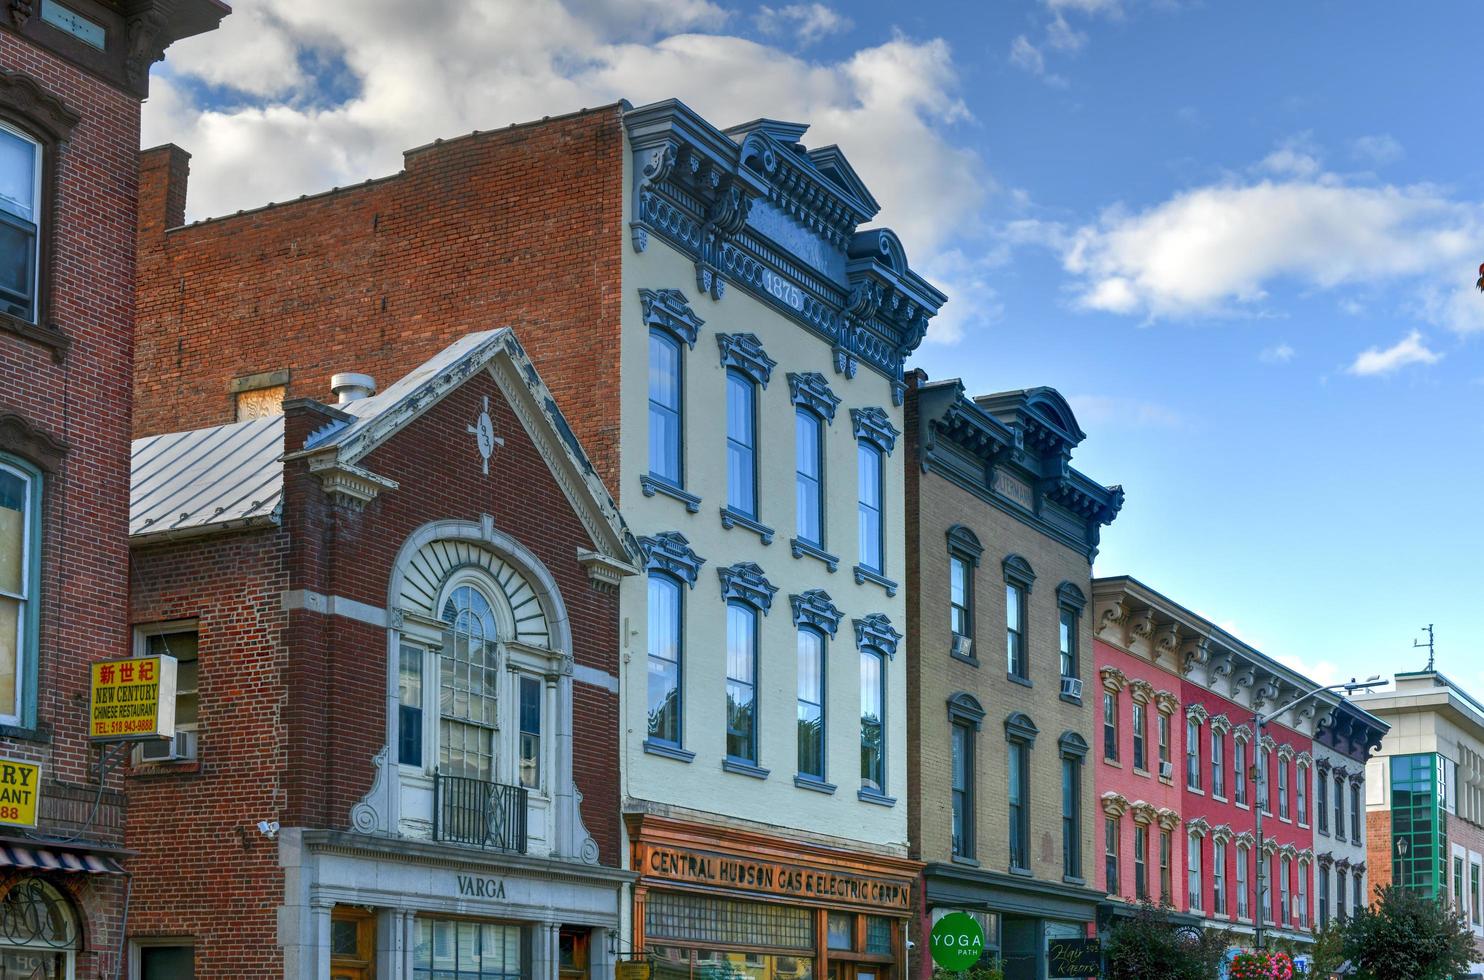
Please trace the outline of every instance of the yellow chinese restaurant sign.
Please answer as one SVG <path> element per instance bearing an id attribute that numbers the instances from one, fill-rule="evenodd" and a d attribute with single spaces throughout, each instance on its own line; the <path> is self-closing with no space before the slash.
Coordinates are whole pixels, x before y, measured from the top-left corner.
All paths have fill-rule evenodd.
<path id="1" fill-rule="evenodd" d="M 0 825 L 36 827 L 41 771 L 40 764 L 10 759 L 0 759 Z"/>
<path id="2" fill-rule="evenodd" d="M 171 738 L 175 733 L 176 659 L 168 656 L 152 656 L 94 663 L 92 667 L 90 721 L 90 737 L 96 741 L 126 741 Z"/>

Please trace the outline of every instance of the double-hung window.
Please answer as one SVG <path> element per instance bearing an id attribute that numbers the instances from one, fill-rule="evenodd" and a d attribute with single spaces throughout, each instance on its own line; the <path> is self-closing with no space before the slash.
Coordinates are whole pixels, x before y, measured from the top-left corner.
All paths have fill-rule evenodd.
<path id="1" fill-rule="evenodd" d="M 651 572 L 648 581 L 648 702 L 648 741 L 678 748 L 682 742 L 682 641 L 682 583 L 666 573 Z"/>
<path id="2" fill-rule="evenodd" d="M 886 656 L 875 648 L 863 647 L 860 651 L 860 685 L 861 707 L 860 735 L 861 773 L 861 791 L 879 796 L 886 796 L 886 728 L 885 724 L 886 682 Z"/>
<path id="3" fill-rule="evenodd" d="M 1329 777 L 1321 769 L 1316 775 L 1316 805 L 1317 829 L 1319 833 L 1329 835 Z"/>
<path id="4" fill-rule="evenodd" d="M 1277 774 L 1278 778 L 1279 806 L 1279 819 L 1284 820 L 1290 819 L 1289 804 L 1289 766 L 1286 760 L 1281 757 L 1278 760 Z"/>
<path id="5" fill-rule="evenodd" d="M 1228 915 L 1228 904 L 1226 892 L 1226 862 L 1227 842 L 1223 840 L 1213 840 L 1212 856 L 1213 912 L 1218 915 Z"/>
<path id="6" fill-rule="evenodd" d="M 1257 802 L 1265 815 L 1272 815 L 1271 753 L 1262 746 L 1258 745 L 1254 747 L 1254 756 L 1257 780 L 1256 789 L 1258 796 Z"/>
<path id="7" fill-rule="evenodd" d="M 1233 779 L 1234 791 L 1233 800 L 1235 804 L 1245 806 L 1247 802 L 1247 742 L 1243 739 L 1233 738 Z"/>
<path id="8" fill-rule="evenodd" d="M 1117 895 L 1121 893 L 1120 871 L 1119 865 L 1120 822 L 1117 818 L 1105 817 L 1104 849 L 1105 853 L 1105 891 L 1110 895 Z"/>
<path id="9" fill-rule="evenodd" d="M 1336 881 L 1336 913 L 1338 918 L 1343 921 L 1348 917 L 1346 902 L 1346 873 L 1343 869 L 1337 868 L 1335 873 Z"/>
<path id="10" fill-rule="evenodd" d="M 1119 710 L 1119 697 L 1115 692 L 1105 691 L 1103 695 L 1103 756 L 1106 761 L 1115 762 L 1119 760 L 1118 728 Z"/>
<path id="11" fill-rule="evenodd" d="M 1195 791 L 1201 791 L 1200 742 L 1200 722 L 1193 718 L 1187 720 L 1186 741 L 1187 781 L 1187 789 Z"/>
<path id="12" fill-rule="evenodd" d="M 1167 830 L 1161 830 L 1159 835 L 1160 849 L 1160 899 L 1162 903 L 1172 901 L 1172 860 L 1173 840 L 1171 832 Z"/>
<path id="13" fill-rule="evenodd" d="M 1203 907 L 1203 882 L 1201 868 L 1201 837 L 1192 833 L 1188 838 L 1187 871 L 1188 908 L 1193 911 L 1200 911 Z"/>
<path id="14" fill-rule="evenodd" d="M 950 554 L 950 626 L 955 637 L 972 637 L 972 622 L 971 591 L 972 573 L 969 559 L 959 554 Z"/>
<path id="15" fill-rule="evenodd" d="M 1076 611 L 1064 607 L 1060 611 L 1059 637 L 1061 677 L 1068 678 L 1079 676 L 1078 651 L 1077 640 L 1079 615 Z"/>
<path id="16" fill-rule="evenodd" d="M 1299 862 L 1297 876 L 1297 900 L 1296 917 L 1299 927 L 1305 929 L 1309 928 L 1309 909 L 1308 886 L 1310 867 L 1307 862 Z"/>
<path id="17" fill-rule="evenodd" d="M 1334 794 L 1334 835 L 1337 840 L 1341 841 L 1345 840 L 1345 826 L 1344 803 L 1345 781 L 1343 776 L 1336 775 L 1333 788 Z"/>
<path id="18" fill-rule="evenodd" d="M 1146 729 L 1146 722 L 1147 712 L 1145 704 L 1134 701 L 1132 711 L 1133 767 L 1137 770 L 1147 770 Z"/>
<path id="19" fill-rule="evenodd" d="M 858 545 L 859 563 L 864 569 L 879 574 L 884 573 L 883 474 L 883 453 L 875 444 L 860 440 L 857 447 L 858 489 Z"/>
<path id="20" fill-rule="evenodd" d="M 1064 878 L 1080 882 L 1083 874 L 1081 845 L 1082 837 L 1082 772 L 1087 746 L 1080 736 L 1064 735 L 1060 741 L 1062 768 L 1062 817 Z"/>
<path id="21" fill-rule="evenodd" d="M 1350 789 L 1350 841 L 1357 843 L 1362 842 L 1361 826 L 1362 812 L 1360 797 L 1360 788 L 1358 784 L 1352 783 Z"/>
<path id="22" fill-rule="evenodd" d="M 1025 648 L 1026 592 L 1023 586 L 1016 582 L 1006 582 L 1006 613 L 1007 667 L 1008 673 L 1014 677 L 1024 679 L 1028 678 L 1028 668 Z"/>
<path id="23" fill-rule="evenodd" d="M 1142 901 L 1148 898 L 1148 874 L 1147 869 L 1148 857 L 1147 853 L 1149 829 L 1147 825 L 1136 823 L 1134 833 L 1134 856 L 1135 898 Z"/>
<path id="24" fill-rule="evenodd" d="M 1308 825 L 1308 786 L 1311 770 L 1309 766 L 1299 763 L 1295 769 L 1295 786 L 1296 820 L 1301 825 Z"/>
<path id="25" fill-rule="evenodd" d="M 797 701 L 798 775 L 820 781 L 825 780 L 825 702 L 826 640 L 824 634 L 817 629 L 805 627 L 799 629 L 797 639 L 797 662 L 798 682 Z"/>
<path id="26" fill-rule="evenodd" d="M 1279 860 L 1279 889 L 1280 903 L 1277 920 L 1280 924 L 1290 921 L 1292 911 L 1290 885 L 1290 867 L 1291 863 L 1288 858 L 1284 857 Z"/>
<path id="27" fill-rule="evenodd" d="M 39 616 L 40 543 L 42 476 L 39 469 L 0 453 L 0 724 L 25 725 L 29 680 L 35 673 Z"/>
<path id="28" fill-rule="evenodd" d="M 38 142 L 8 126 L 0 123 L 0 311 L 27 322 L 36 322 L 39 279 L 42 148 Z"/>
<path id="29" fill-rule="evenodd" d="M 1161 711 L 1157 716 L 1158 761 L 1160 765 L 1160 773 L 1163 777 L 1164 765 L 1169 764 L 1171 760 L 1170 717 Z"/>
<path id="30" fill-rule="evenodd" d="M 540 679 L 530 676 L 519 676 L 517 694 L 519 741 L 517 762 L 520 785 L 529 789 L 541 788 L 542 724 L 544 685 Z"/>
<path id="31" fill-rule="evenodd" d="M 667 332 L 652 327 L 649 337 L 649 469 L 651 477 L 677 487 L 683 485 L 682 428 L 683 412 L 681 343 Z"/>
<path id="32" fill-rule="evenodd" d="M 727 609 L 726 754 L 729 759 L 754 766 L 758 764 L 757 695 L 758 639 L 759 611 L 750 604 L 732 600 Z"/>
<path id="33" fill-rule="evenodd" d="M 796 441 L 796 535 L 801 541 L 819 548 L 824 546 L 823 464 L 824 420 L 812 410 L 801 407 L 795 413 Z"/>
<path id="34" fill-rule="evenodd" d="M 140 657 L 169 656 L 176 659 L 175 735 L 171 740 L 140 743 L 135 759 L 139 762 L 160 762 L 195 759 L 198 753 L 197 739 L 199 724 L 199 632 L 194 624 L 174 623 L 138 627 L 136 631 L 135 653 Z"/>
<path id="35" fill-rule="evenodd" d="M 974 828 L 974 785 L 975 777 L 974 742 L 974 727 L 967 721 L 953 721 L 951 725 L 952 749 L 952 852 L 954 857 L 973 859 L 975 851 Z"/>
<path id="36" fill-rule="evenodd" d="M 727 504 L 729 509 L 755 521 L 758 516 L 757 483 L 757 420 L 756 416 L 757 384 L 739 369 L 728 369 L 727 376 Z"/>
<path id="37" fill-rule="evenodd" d="M 1249 864 L 1249 848 L 1239 844 L 1236 849 L 1235 879 L 1236 891 L 1236 913 L 1239 919 L 1250 919 Z"/>
<path id="38" fill-rule="evenodd" d="M 1361 910 L 1364 906 L 1364 895 L 1363 872 L 1357 869 L 1352 872 L 1352 886 L 1353 890 L 1352 903 L 1352 908 L 1357 911 Z"/>
<path id="39" fill-rule="evenodd" d="M 1211 754 L 1212 796 L 1225 799 L 1226 793 L 1225 770 L 1225 746 L 1226 736 L 1222 733 L 1213 730 L 1211 738 Z"/>
<path id="40" fill-rule="evenodd" d="M 1029 870 L 1029 839 L 1030 833 L 1029 810 L 1030 802 L 1029 775 L 1029 745 L 1023 741 L 1011 740 L 1008 747 L 1008 801 L 1010 865 L 1013 869 Z"/>
<path id="41" fill-rule="evenodd" d="M 1330 868 L 1321 863 L 1318 868 L 1317 878 L 1318 922 L 1321 928 L 1325 927 L 1329 924 L 1330 908 Z"/>

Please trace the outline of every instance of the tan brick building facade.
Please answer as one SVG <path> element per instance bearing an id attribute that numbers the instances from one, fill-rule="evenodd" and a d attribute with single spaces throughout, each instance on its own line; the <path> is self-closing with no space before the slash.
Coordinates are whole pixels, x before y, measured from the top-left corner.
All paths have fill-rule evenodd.
<path id="1" fill-rule="evenodd" d="M 908 444 L 909 647 L 918 652 L 909 672 L 911 832 L 915 856 L 927 863 L 918 928 L 924 935 L 937 915 L 953 909 L 978 914 L 1010 978 L 1045 978 L 1048 943 L 1087 936 L 1103 893 L 1096 888 L 1092 757 L 1096 680 L 1091 623 L 1091 562 L 1101 525 L 1112 521 L 1122 502 L 1122 491 L 1097 485 L 1066 465 L 1072 448 L 1084 438 L 1064 400 L 1049 388 L 969 399 L 959 382 L 925 384 L 921 373 L 909 379 Z"/>

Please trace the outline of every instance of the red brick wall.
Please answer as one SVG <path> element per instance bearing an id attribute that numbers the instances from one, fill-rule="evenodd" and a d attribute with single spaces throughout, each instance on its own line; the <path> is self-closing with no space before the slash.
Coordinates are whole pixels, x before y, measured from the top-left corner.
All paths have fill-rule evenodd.
<path id="1" fill-rule="evenodd" d="M 464 333 L 513 325 L 610 488 L 617 488 L 618 419 L 611 397 L 618 379 L 616 334 L 619 328 L 623 143 L 620 110 L 615 106 L 443 142 L 407 153 L 405 169 L 396 176 L 320 196 L 163 232 L 181 192 L 164 184 L 168 175 L 183 176 L 164 148 L 143 154 L 143 193 L 148 203 L 141 227 L 136 435 L 152 434 L 231 421 L 228 382 L 234 377 L 288 368 L 288 396 L 330 399 L 329 377 L 342 370 L 369 373 L 384 387 Z"/>
<path id="2" fill-rule="evenodd" d="M 286 827 L 350 829 L 349 811 L 373 784 L 373 757 L 385 744 L 386 630 L 305 610 L 282 612 L 282 591 L 302 587 L 384 608 L 396 554 L 410 534 L 431 520 L 493 518 L 496 528 L 517 538 L 539 557 L 558 583 L 570 619 L 576 663 L 617 676 L 617 596 L 595 590 L 575 556 L 593 545 L 538 452 L 489 376 L 480 374 L 361 461 L 367 469 L 400 483 L 358 512 L 332 505 L 304 461 L 288 464 L 282 530 L 216 535 L 191 542 L 136 550 L 132 620 L 138 624 L 191 617 L 200 619 L 201 728 L 199 764 L 139 771 L 131 778 L 128 843 L 139 851 L 130 935 L 188 935 L 196 938 L 198 978 L 266 976 L 281 972 L 276 913 L 285 889 L 275 846 L 257 834 L 256 821 L 276 818 Z M 619 860 L 618 696 L 577 682 L 574 686 L 574 765 L 586 825 L 599 845 L 601 862 L 615 867 Z M 500 446 L 486 478 L 467 427 L 487 397 Z M 295 447 L 326 418 L 322 409 L 302 403 L 288 405 L 286 442 Z"/>
<path id="3" fill-rule="evenodd" d="M 43 513 L 40 652 L 36 736 L 8 730 L 0 734 L 0 755 L 42 761 L 45 779 L 81 784 L 94 780 L 96 754 L 86 740 L 87 663 L 126 653 L 127 519 L 136 190 L 139 102 L 6 30 L 0 28 L 0 68 L 28 75 L 82 116 L 57 160 L 58 191 L 53 215 L 52 320 L 72 344 L 63 361 L 54 361 L 51 348 L 0 328 L 0 415 L 19 415 L 27 424 L 69 447 L 59 470 L 47 475 Z M 112 974 L 118 941 L 117 916 L 123 889 L 116 881 L 68 882 L 65 876 L 56 883 L 78 894 L 86 947 L 78 959 L 78 980 Z"/>
<path id="4" fill-rule="evenodd" d="M 1368 885 L 1372 890 L 1388 886 L 1392 881 L 1391 846 L 1391 818 L 1389 809 L 1369 809 L 1366 815 L 1366 835 L 1367 839 L 1366 874 Z"/>
<path id="5" fill-rule="evenodd" d="M 288 535 L 275 530 L 220 535 L 191 542 L 136 550 L 133 557 L 132 620 L 136 625 L 191 618 L 200 620 L 198 762 L 138 768 L 129 779 L 128 846 L 140 852 L 130 865 L 135 877 L 129 924 L 130 937 L 191 936 L 196 939 L 196 976 L 217 978 L 282 975 L 276 915 L 284 887 L 275 844 L 261 836 L 254 825 L 260 819 L 278 819 L 284 803 L 283 769 L 290 750 L 282 715 L 287 694 L 282 680 L 289 658 L 281 637 L 286 621 L 280 593 L 287 587 Z"/>

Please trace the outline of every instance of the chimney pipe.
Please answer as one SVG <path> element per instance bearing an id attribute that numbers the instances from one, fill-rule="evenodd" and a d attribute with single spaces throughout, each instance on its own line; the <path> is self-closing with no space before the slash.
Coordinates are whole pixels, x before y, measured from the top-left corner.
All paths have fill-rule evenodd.
<path id="1" fill-rule="evenodd" d="M 331 378 L 331 391 L 337 398 L 337 405 L 343 405 L 372 396 L 376 391 L 376 383 L 370 375 L 346 372 L 334 374 Z"/>

